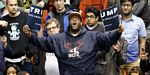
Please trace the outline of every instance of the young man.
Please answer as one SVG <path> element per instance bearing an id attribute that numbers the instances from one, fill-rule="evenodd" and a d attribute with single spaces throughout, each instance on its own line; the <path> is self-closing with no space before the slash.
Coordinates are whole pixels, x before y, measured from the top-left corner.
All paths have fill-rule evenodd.
<path id="1" fill-rule="evenodd" d="M 109 48 L 108 47 L 108 51 L 109 49 L 111 50 L 107 52 L 105 51 L 100 51 L 97 53 L 96 62 L 96 75 L 119 75 L 119 68 L 122 63 L 124 63 L 124 59 L 122 58 L 124 58 L 123 53 L 125 53 L 127 47 L 127 43 L 122 37 L 118 42 L 118 43 L 113 45 L 113 47 Z M 103 23 L 98 22 L 99 18 L 99 14 L 100 14 L 98 10 L 94 7 L 89 7 L 87 8 L 86 9 L 86 23 L 85 28 L 89 31 L 97 31 L 104 32 L 105 30 Z"/>
<path id="2" fill-rule="evenodd" d="M 26 58 L 25 56 L 26 52 L 27 51 L 31 52 L 28 50 L 30 50 L 28 45 L 29 45 L 28 39 L 26 35 L 23 33 L 22 28 L 26 23 L 27 21 L 28 14 L 22 11 L 19 11 L 18 9 L 18 5 L 17 0 L 6 0 L 6 6 L 8 10 L 9 14 L 3 17 L 2 20 L 6 21 L 7 22 L 8 22 L 7 30 L 5 32 L 6 36 L 8 40 L 8 45 L 9 43 L 13 50 L 13 55 L 11 56 L 5 56 L 7 57 L 6 60 L 7 65 L 11 63 L 11 64 L 14 63 L 20 66 L 19 67 L 23 66 L 22 65 L 22 61 Z M 32 71 L 30 71 L 31 74 Z M 28 58 L 28 55 L 26 55 L 27 56 Z M 31 70 L 31 68 L 29 69 Z"/>
<path id="3" fill-rule="evenodd" d="M 99 19 L 100 14 L 97 8 L 93 7 L 87 7 L 85 12 L 86 14 L 86 21 L 85 28 L 90 31 L 99 31 L 104 32 L 105 31 L 105 27 L 104 27 L 103 23 L 98 21 Z"/>
<path id="4" fill-rule="evenodd" d="M 60 26 L 60 32 L 66 31 L 67 29 L 68 24 L 69 26 L 68 18 L 68 14 L 70 13 L 68 13 L 70 9 L 71 8 L 63 3 L 65 3 L 64 0 L 54 0 L 54 6 L 53 10 L 49 12 L 47 18 L 45 19 L 55 18 L 59 21 L 61 25 Z"/>
<path id="5" fill-rule="evenodd" d="M 140 70 L 139 69 L 139 65 L 140 59 L 139 61 L 139 56 L 142 51 L 142 49 L 145 49 L 145 38 L 147 35 L 145 25 L 142 19 L 132 14 L 132 8 L 134 4 L 132 3 L 134 3 L 133 0 L 122 0 L 120 1 L 121 5 L 121 13 L 122 19 L 121 17 L 122 23 L 122 24 L 125 29 L 122 34 L 122 38 L 123 36 L 128 42 L 127 55 L 126 53 L 127 57 L 126 55 L 127 59 L 126 64 L 122 65 L 121 68 L 122 73 L 123 75 L 124 71 L 127 71 L 127 74 L 130 75 L 134 74 L 135 75 L 139 75 Z"/>
<path id="6" fill-rule="evenodd" d="M 122 26 L 120 24 L 119 29 L 109 33 L 94 32 L 90 31 L 91 32 L 82 29 L 82 18 L 80 13 L 78 12 L 71 12 L 68 17 L 69 19 L 69 24 L 68 31 L 55 35 L 47 37 L 40 38 L 34 35 L 30 30 L 29 26 L 25 25 L 23 28 L 24 33 L 27 34 L 33 44 L 42 49 L 40 50 L 43 50 L 55 53 L 58 59 L 60 74 L 61 75 L 95 75 L 95 69 L 96 59 L 96 55 L 98 50 L 102 50 L 105 48 L 112 46 L 112 44 L 116 43 L 117 41 L 120 37 L 123 30 Z"/>

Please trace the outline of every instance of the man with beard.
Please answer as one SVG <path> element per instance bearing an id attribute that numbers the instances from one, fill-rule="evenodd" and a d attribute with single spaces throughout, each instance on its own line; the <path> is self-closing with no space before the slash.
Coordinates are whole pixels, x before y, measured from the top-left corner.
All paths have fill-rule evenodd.
<path id="1" fill-rule="evenodd" d="M 30 30 L 29 26 L 25 25 L 23 28 L 24 33 L 29 37 L 32 43 L 43 50 L 50 52 L 54 52 L 56 56 L 58 59 L 60 75 L 95 75 L 96 54 L 97 54 L 98 50 L 103 50 L 111 46 L 115 43 L 117 42 L 117 41 L 120 37 L 123 30 L 122 25 L 121 26 L 120 24 L 118 29 L 111 32 L 105 33 L 98 32 L 94 31 L 87 31 L 84 29 L 82 29 L 82 18 L 80 13 L 78 12 L 71 12 L 68 17 L 69 19 L 69 26 L 67 31 L 55 35 L 51 35 L 47 37 L 38 37 L 33 33 Z"/>
<path id="2" fill-rule="evenodd" d="M 133 75 L 131 74 L 138 75 L 139 75 L 140 70 L 139 69 L 139 63 L 140 61 L 139 56 L 142 51 L 142 49 L 145 49 L 145 38 L 147 35 L 145 25 L 142 19 L 134 15 L 133 16 L 132 9 L 132 8 L 134 4 L 133 5 L 133 0 L 122 0 L 120 1 L 121 5 L 121 13 L 122 19 L 121 17 L 122 24 L 124 28 L 124 30 L 122 34 L 122 38 L 123 37 L 127 40 L 128 44 L 127 52 L 126 57 L 127 57 L 126 62 L 126 64 L 122 65 L 121 68 L 122 74 L 120 75 L 123 75 L 124 71 L 127 71 L 127 75 Z"/>

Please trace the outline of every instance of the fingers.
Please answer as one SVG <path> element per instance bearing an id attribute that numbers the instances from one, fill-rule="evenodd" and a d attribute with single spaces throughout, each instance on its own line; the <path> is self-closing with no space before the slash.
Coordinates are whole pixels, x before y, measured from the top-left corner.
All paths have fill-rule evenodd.
<path id="1" fill-rule="evenodd" d="M 5 35 L 1 36 L 1 39 L 0 39 L 2 43 L 6 43 L 7 41 L 7 39 Z"/>
<path id="2" fill-rule="evenodd" d="M 28 25 L 24 25 L 26 26 L 23 26 L 23 31 L 25 34 L 29 34 L 30 30 L 29 26 Z"/>
<path id="3" fill-rule="evenodd" d="M 37 5 L 37 6 L 44 7 L 45 4 L 44 1 L 40 1 Z"/>
<path id="4" fill-rule="evenodd" d="M 122 19 L 121 21 L 122 17 L 121 15 L 118 16 L 119 20 L 119 24 L 122 24 Z"/>
<path id="5" fill-rule="evenodd" d="M 3 27 L 7 27 L 8 26 L 8 22 L 1 20 L 0 21 L 0 25 Z"/>
<path id="6" fill-rule="evenodd" d="M 120 43 L 119 42 L 116 44 L 112 45 L 113 49 L 118 52 L 120 51 Z"/>
<path id="7" fill-rule="evenodd" d="M 23 32 L 29 37 L 31 37 L 32 33 L 31 30 L 28 25 L 24 25 L 23 28 Z"/>
<path id="8" fill-rule="evenodd" d="M 148 53 L 141 53 L 140 56 L 141 60 L 147 60 L 148 59 L 148 55 L 147 57 Z"/>
<path id="9" fill-rule="evenodd" d="M 122 24 L 120 24 L 119 27 L 119 31 L 121 34 L 124 30 L 124 28 Z"/>
<path id="10" fill-rule="evenodd" d="M 1 35 L 0 41 L 1 41 L 4 48 L 6 48 L 7 44 L 7 39 L 5 35 L 3 35 L 2 37 Z"/>

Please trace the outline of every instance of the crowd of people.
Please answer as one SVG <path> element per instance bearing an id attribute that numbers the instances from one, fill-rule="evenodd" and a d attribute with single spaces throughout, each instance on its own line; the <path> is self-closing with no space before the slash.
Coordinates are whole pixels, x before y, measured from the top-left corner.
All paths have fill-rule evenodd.
<path id="1" fill-rule="evenodd" d="M 0 9 L 0 75 L 149 75 L 150 67 L 149 57 L 150 47 L 150 43 L 147 37 L 146 29 L 150 23 L 150 10 L 148 7 L 148 0 L 101 0 L 101 8 L 99 9 L 93 6 L 87 6 L 84 10 L 80 8 L 83 0 L 70 0 L 70 5 L 65 4 L 65 0 L 53 0 L 53 8 L 51 11 L 49 8 L 51 0 L 6 0 L 2 0 L 4 7 Z M 29 9 L 32 4 L 42 7 L 43 9 L 47 9 L 48 13 L 45 19 L 44 30 L 39 31 L 35 31 L 30 28 L 27 24 L 28 15 Z M 105 9 L 117 3 L 119 18 L 119 23 L 118 28 L 110 31 L 105 31 L 105 25 L 101 19 L 100 10 Z M 45 70 L 45 67 L 49 67 L 50 70 Z M 83 17 L 84 15 L 81 13 L 85 13 L 85 20 Z M 48 63 L 44 62 L 46 61 L 51 61 Z M 41 34 L 38 33 L 41 32 Z"/>

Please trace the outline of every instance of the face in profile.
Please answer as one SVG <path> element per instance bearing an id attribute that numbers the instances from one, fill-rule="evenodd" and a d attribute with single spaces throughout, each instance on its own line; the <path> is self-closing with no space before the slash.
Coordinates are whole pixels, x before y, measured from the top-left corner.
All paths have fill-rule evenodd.
<path id="1" fill-rule="evenodd" d="M 17 70 L 13 67 L 9 67 L 7 70 L 7 75 L 17 75 L 17 72 L 16 74 Z"/>

